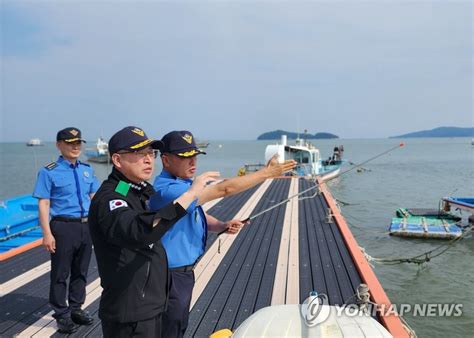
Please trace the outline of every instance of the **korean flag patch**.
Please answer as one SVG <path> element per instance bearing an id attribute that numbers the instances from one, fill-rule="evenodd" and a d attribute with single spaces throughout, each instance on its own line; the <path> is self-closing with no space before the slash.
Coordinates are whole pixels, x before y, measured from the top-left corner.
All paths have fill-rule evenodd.
<path id="1" fill-rule="evenodd" d="M 110 211 L 112 211 L 118 208 L 123 207 L 128 207 L 128 205 L 126 201 L 117 199 L 115 200 L 111 200 L 109 203 L 109 207 Z"/>

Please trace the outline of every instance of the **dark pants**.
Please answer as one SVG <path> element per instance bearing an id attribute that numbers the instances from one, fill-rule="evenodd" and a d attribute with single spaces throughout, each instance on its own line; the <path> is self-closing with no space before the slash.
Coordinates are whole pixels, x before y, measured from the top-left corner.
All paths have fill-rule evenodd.
<path id="1" fill-rule="evenodd" d="M 71 310 L 80 309 L 85 300 L 88 268 L 91 259 L 92 247 L 88 223 L 53 221 L 50 224 L 52 233 L 56 242 L 56 251 L 51 256 L 50 293 L 49 300 L 54 312 L 53 318 L 69 317 Z M 67 280 L 70 275 L 69 290 L 68 289 Z M 66 296 L 68 299 L 69 307 L 66 301 Z"/>
<path id="2" fill-rule="evenodd" d="M 194 271 L 180 272 L 171 270 L 171 285 L 169 294 L 169 298 L 167 310 L 163 315 L 163 328 L 162 333 L 163 337 L 183 337 L 184 334 L 188 325 L 189 313 L 190 304 L 194 285 Z"/>
<path id="3" fill-rule="evenodd" d="M 102 330 L 104 338 L 117 338 L 140 337 L 161 338 L 162 322 L 162 312 L 158 315 L 150 319 L 142 321 L 127 323 L 122 323 L 106 321 L 102 320 Z"/>

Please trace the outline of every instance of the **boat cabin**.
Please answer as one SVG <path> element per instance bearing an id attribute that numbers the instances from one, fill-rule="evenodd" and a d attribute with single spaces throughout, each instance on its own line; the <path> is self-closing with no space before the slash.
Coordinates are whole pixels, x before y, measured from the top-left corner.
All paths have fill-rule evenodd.
<path id="1" fill-rule="evenodd" d="M 294 145 L 287 145 L 287 141 L 286 134 L 282 136 L 281 144 L 267 146 L 265 152 L 265 159 L 266 161 L 270 160 L 273 155 L 278 154 L 280 164 L 286 160 L 295 160 L 298 164 L 296 170 L 298 176 L 316 175 L 320 173 L 321 159 L 319 150 L 310 143 L 302 139 L 297 138 Z"/>

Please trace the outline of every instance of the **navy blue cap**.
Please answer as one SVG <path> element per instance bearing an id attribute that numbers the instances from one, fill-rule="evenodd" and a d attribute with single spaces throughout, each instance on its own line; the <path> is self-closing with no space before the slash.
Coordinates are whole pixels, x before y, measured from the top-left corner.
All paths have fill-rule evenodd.
<path id="1" fill-rule="evenodd" d="M 206 154 L 197 147 L 193 136 L 191 132 L 187 131 L 172 131 L 167 134 L 162 138 L 163 146 L 160 153 L 171 153 L 181 157 L 191 157 L 200 154 Z"/>
<path id="2" fill-rule="evenodd" d="M 78 141 L 86 143 L 86 141 L 82 139 L 81 135 L 81 131 L 77 128 L 72 127 L 68 127 L 58 131 L 56 139 L 58 141 L 64 141 L 68 143 L 76 142 Z"/>
<path id="3" fill-rule="evenodd" d="M 144 148 L 149 146 L 154 149 L 161 149 L 163 145 L 161 141 L 149 139 L 143 130 L 137 127 L 132 126 L 128 126 L 115 133 L 111 138 L 108 145 L 109 153 L 112 154 L 116 153 L 121 150 L 130 151 L 137 151 Z"/>

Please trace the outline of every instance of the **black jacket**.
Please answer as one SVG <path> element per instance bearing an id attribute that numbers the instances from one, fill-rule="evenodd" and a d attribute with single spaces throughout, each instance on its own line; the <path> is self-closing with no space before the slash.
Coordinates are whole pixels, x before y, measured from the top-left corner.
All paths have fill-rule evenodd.
<path id="1" fill-rule="evenodd" d="M 119 322 L 132 322 L 144 320 L 154 317 L 166 309 L 169 279 L 166 254 L 164 248 L 159 240 L 172 225 L 187 212 L 178 204 L 170 204 L 156 212 L 147 211 L 147 201 L 154 191 L 150 183 L 133 184 L 124 176 L 118 170 L 114 169 L 107 180 L 102 184 L 92 201 L 89 214 L 89 224 L 103 290 L 100 302 L 99 317 L 104 320 Z M 155 218 L 162 218 L 157 226 L 152 227 Z"/>

